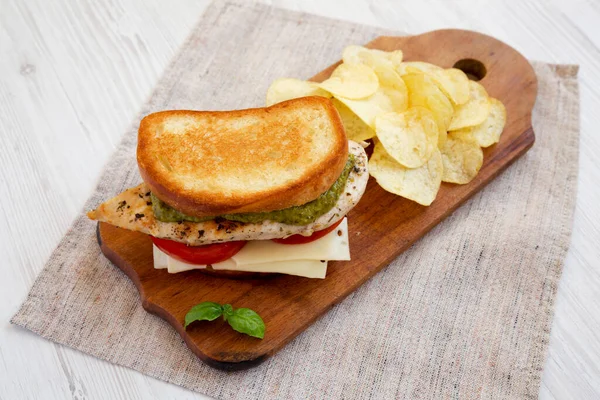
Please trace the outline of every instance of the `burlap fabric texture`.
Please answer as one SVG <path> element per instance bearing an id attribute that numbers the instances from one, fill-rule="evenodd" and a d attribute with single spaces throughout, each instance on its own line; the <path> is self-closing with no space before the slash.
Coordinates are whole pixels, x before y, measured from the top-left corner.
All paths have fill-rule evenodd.
<path id="1" fill-rule="evenodd" d="M 100 253 L 95 234 L 96 224 L 81 214 L 55 250 L 12 322 L 51 340 L 166 381 L 222 399 L 305 399 L 536 398 L 547 347 L 556 291 L 569 241 L 576 190 L 578 155 L 579 103 L 576 67 L 534 63 L 540 86 L 534 114 L 535 146 L 505 172 L 391 264 L 262 365 L 247 371 L 228 373 L 212 369 L 193 356 L 169 324 L 143 310 L 135 286 Z M 346 44 L 365 43 L 390 31 L 242 2 L 230 1 L 211 4 L 131 125 L 103 173 L 96 189 L 84 207 L 85 211 L 140 181 L 135 160 L 137 125 L 141 116 L 161 109 L 232 109 L 262 105 L 268 84 L 281 76 L 307 78 L 337 60 Z"/>

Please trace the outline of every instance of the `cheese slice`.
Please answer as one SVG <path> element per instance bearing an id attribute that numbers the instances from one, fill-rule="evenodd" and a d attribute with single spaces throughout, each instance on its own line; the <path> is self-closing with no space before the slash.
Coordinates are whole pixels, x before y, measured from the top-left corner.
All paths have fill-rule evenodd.
<path id="1" fill-rule="evenodd" d="M 171 257 L 158 248 L 156 245 L 153 245 L 153 251 L 154 269 L 166 269 L 170 273 L 175 273 L 187 271 L 195 269 L 201 269 L 206 268 L 206 265 L 202 265 L 187 263 L 181 261 Z M 235 262 L 231 261 L 229 263 L 230 267 L 235 267 Z M 222 264 L 226 265 L 229 260 L 225 260 Z"/>
<path id="2" fill-rule="evenodd" d="M 249 272 L 276 273 L 280 273 L 311 278 L 325 278 L 327 269 L 327 261 L 313 260 L 292 260 L 250 264 L 248 265 L 236 265 L 232 259 L 211 265 L 214 270 L 227 270 Z M 166 269 L 170 273 L 177 273 L 197 269 L 204 269 L 207 265 L 201 265 L 185 263 L 170 257 L 155 246 L 153 247 L 154 257 L 154 267 L 157 269 Z"/>
<path id="3" fill-rule="evenodd" d="M 168 260 L 170 257 L 159 249 L 156 245 L 153 244 L 153 252 L 154 268 L 157 269 L 168 269 Z"/>
<path id="4" fill-rule="evenodd" d="M 198 265 L 185 263 L 175 259 L 169 256 L 168 256 L 167 269 L 168 273 L 177 273 L 191 270 L 204 268 L 207 266 L 202 266 Z"/>
<path id="5" fill-rule="evenodd" d="M 171 257 L 159 249 L 157 246 L 153 245 L 153 249 L 154 269 L 166 269 L 170 273 L 176 273 L 196 269 L 206 268 L 206 266 L 199 265 L 187 263 L 183 262 Z"/>
<path id="6" fill-rule="evenodd" d="M 326 278 L 327 260 L 350 260 L 347 220 L 345 217 L 340 225 L 322 238 L 306 244 L 289 245 L 276 243 L 269 240 L 261 241 L 252 241 L 247 244 L 235 255 L 231 258 L 222 262 L 213 264 L 212 268 L 216 270 L 228 270 L 249 272 L 280 273 L 301 276 L 311 278 Z M 153 245 L 154 265 L 155 269 L 166 269 L 170 273 L 175 273 L 198 269 L 205 269 L 206 265 L 190 264 L 174 259 Z"/>
<path id="7" fill-rule="evenodd" d="M 281 261 L 241 265 L 233 267 L 223 267 L 222 263 L 218 263 L 212 266 L 213 269 L 217 269 L 249 272 L 272 273 L 279 273 L 300 276 L 310 278 L 317 278 L 324 279 L 327 271 L 327 261 L 311 260 L 289 260 L 285 261 Z"/>
<path id="8" fill-rule="evenodd" d="M 191 270 L 196 269 L 202 269 L 207 267 L 204 265 L 199 265 L 183 262 L 167 255 L 168 259 L 167 266 L 167 271 L 170 273 L 177 273 Z"/>
<path id="9" fill-rule="evenodd" d="M 350 260 L 349 243 L 348 237 L 347 218 L 344 218 L 338 227 L 323 237 L 315 241 L 303 244 L 290 245 L 277 243 L 270 240 L 248 242 L 242 249 L 242 250 L 232 257 L 238 265 L 260 264 L 279 261 L 296 260 Z"/>

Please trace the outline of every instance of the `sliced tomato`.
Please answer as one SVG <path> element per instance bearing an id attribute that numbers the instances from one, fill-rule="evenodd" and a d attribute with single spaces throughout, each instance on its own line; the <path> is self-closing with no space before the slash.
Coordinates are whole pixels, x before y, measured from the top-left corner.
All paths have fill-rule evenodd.
<path id="1" fill-rule="evenodd" d="M 247 242 L 245 241 L 237 241 L 197 246 L 189 246 L 183 243 L 177 242 L 171 240 L 151 237 L 154 244 L 165 253 L 174 258 L 187 263 L 201 265 L 205 265 L 217 263 L 226 260 L 230 258 L 241 250 Z"/>
<path id="2" fill-rule="evenodd" d="M 298 234 L 293 235 L 286 238 L 280 239 L 272 239 L 272 241 L 282 244 L 303 244 L 318 240 L 337 228 L 340 224 L 342 222 L 343 218 L 326 229 L 314 232 L 311 236 L 305 236 Z"/>

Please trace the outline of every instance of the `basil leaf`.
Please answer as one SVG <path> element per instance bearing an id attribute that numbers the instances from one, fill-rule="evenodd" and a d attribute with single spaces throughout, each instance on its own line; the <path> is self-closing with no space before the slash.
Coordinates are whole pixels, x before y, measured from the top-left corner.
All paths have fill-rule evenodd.
<path id="1" fill-rule="evenodd" d="M 203 320 L 212 321 L 223 315 L 224 320 L 228 322 L 231 327 L 236 331 L 258 338 L 263 339 L 266 328 L 262 319 L 257 313 L 250 309 L 246 308 L 241 308 L 236 310 L 229 304 L 220 305 L 214 302 L 204 302 L 192 307 L 185 317 L 185 328 L 194 321 L 199 321 Z"/>
<path id="2" fill-rule="evenodd" d="M 185 315 L 185 328 L 191 323 L 195 321 L 199 321 L 203 320 L 212 321 L 216 319 L 223 314 L 223 309 L 220 304 L 213 302 L 203 302 L 191 308 L 189 312 Z"/>
<path id="3" fill-rule="evenodd" d="M 224 317 L 232 328 L 237 331 L 260 339 L 264 339 L 265 325 L 261 317 L 253 310 L 246 308 L 240 308 L 233 311 L 231 315 L 224 314 Z"/>
<path id="4" fill-rule="evenodd" d="M 227 321 L 229 317 L 233 315 L 234 312 L 232 307 L 230 304 L 226 304 L 222 306 L 223 312 L 223 316 L 225 318 L 223 319 Z"/>

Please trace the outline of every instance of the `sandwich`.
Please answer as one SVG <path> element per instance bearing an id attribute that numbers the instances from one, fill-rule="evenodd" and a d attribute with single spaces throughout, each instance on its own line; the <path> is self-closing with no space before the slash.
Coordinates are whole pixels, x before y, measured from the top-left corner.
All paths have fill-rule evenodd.
<path id="1" fill-rule="evenodd" d="M 192 111 L 182 110 L 157 112 L 143 118 L 138 130 L 137 160 L 142 183 L 101 204 L 86 215 L 91 219 L 150 235 L 153 242 L 154 267 L 172 273 L 195 270 L 236 277 L 249 273 L 281 273 L 316 278 L 325 278 L 328 260 L 350 260 L 346 214 L 360 201 L 368 180 L 367 157 L 362 146 L 347 139 L 340 117 L 331 100 L 314 96 L 285 101 L 269 107 L 231 111 Z"/>

